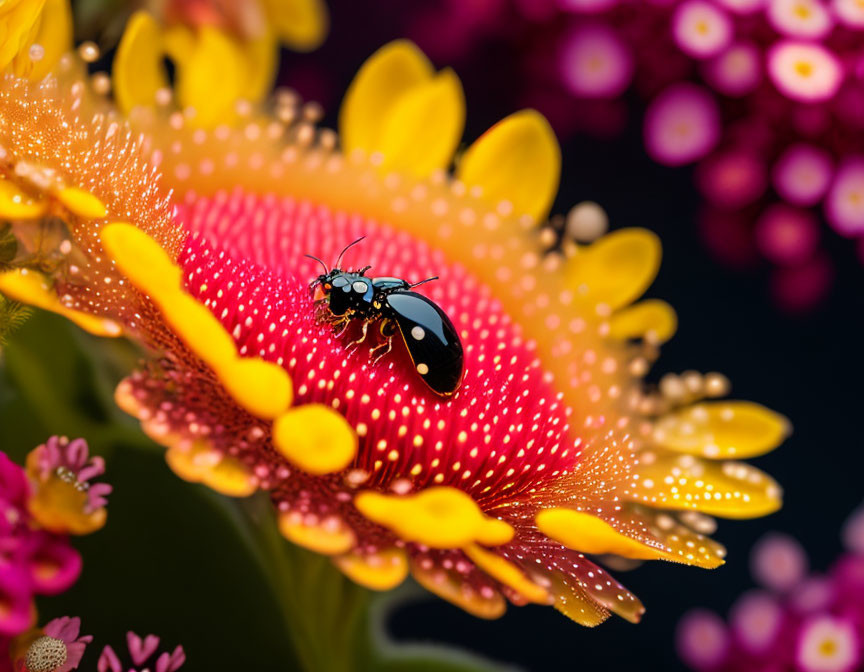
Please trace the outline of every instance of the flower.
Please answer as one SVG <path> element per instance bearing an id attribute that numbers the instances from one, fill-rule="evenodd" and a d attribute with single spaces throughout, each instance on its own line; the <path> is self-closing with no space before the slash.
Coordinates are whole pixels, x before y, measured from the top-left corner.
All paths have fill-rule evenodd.
<path id="1" fill-rule="evenodd" d="M 77 552 L 69 546 L 66 537 L 43 530 L 31 517 L 29 507 L 33 494 L 24 471 L 10 460 L 4 453 L 0 453 L 0 560 L 0 602 L 3 606 L 0 616 L 0 636 L 10 637 L 21 633 L 31 626 L 35 615 L 33 602 L 34 594 L 52 595 L 65 591 L 76 581 L 81 569 L 81 559 Z"/>
<path id="2" fill-rule="evenodd" d="M 715 102 L 703 88 L 688 84 L 678 84 L 666 90 L 653 101 L 646 113 L 644 134 L 646 147 L 650 155 L 657 161 L 666 165 L 681 165 L 690 163 L 708 154 L 718 142 L 720 130 L 719 114 Z"/>
<path id="3" fill-rule="evenodd" d="M 668 560 L 710 568 L 722 564 L 725 550 L 699 531 L 711 527 L 699 513 L 737 518 L 764 515 L 780 507 L 780 488 L 771 478 L 739 460 L 772 450 L 788 432 L 786 419 L 754 403 L 714 400 L 729 387 L 721 375 L 668 377 L 659 392 L 644 391 L 641 378 L 677 323 L 672 308 L 660 300 L 637 301 L 657 273 L 660 251 L 656 236 L 638 229 L 622 229 L 583 246 L 569 239 L 555 249 L 558 232 L 543 224 L 558 185 L 561 153 L 547 121 L 533 110 L 519 111 L 495 125 L 460 156 L 452 176 L 448 172 L 462 135 L 465 98 L 453 71 L 437 71 L 413 44 L 397 40 L 370 57 L 351 85 L 340 110 L 340 135 L 314 128 L 283 94 L 270 117 L 264 109 L 210 131 L 187 123 L 188 115 L 141 108 L 124 121 L 102 97 L 95 100 L 70 69 L 39 85 L 9 78 L 0 91 L 0 144 L 6 152 L 4 175 L 17 199 L 0 200 L 0 212 L 30 223 L 43 215 L 14 211 L 24 193 L 65 223 L 67 261 L 37 277 L 32 269 L 0 277 L 0 289 L 11 296 L 116 324 L 154 354 L 119 386 L 116 399 L 166 451 L 166 460 L 178 475 L 236 497 L 267 490 L 286 539 L 331 557 L 344 574 L 379 591 L 398 585 L 410 571 L 426 588 L 481 617 L 499 617 L 508 602 L 552 604 L 577 622 L 594 626 L 614 613 L 636 622 L 644 611 L 640 602 L 585 554 Z M 422 368 L 408 357 L 400 337 L 349 321 L 335 334 L 324 303 L 316 311 L 308 285 L 322 272 L 309 254 L 330 261 L 361 235 L 367 238 L 344 255 L 345 268 L 373 264 L 375 272 L 419 281 L 435 275 L 440 279 L 416 288 L 451 318 L 463 345 L 465 372 L 459 391 L 441 397 L 424 385 Z M 42 190 L 28 176 L 52 169 L 76 197 L 61 199 L 52 184 Z M 392 352 L 372 363 L 369 350 L 378 345 Z"/>
<path id="4" fill-rule="evenodd" d="M 92 479 L 104 473 L 104 460 L 100 457 L 88 458 L 88 445 L 82 438 L 70 442 L 67 438 L 54 436 L 28 454 L 27 472 L 33 486 L 34 493 L 28 504 L 30 512 L 45 529 L 62 533 L 88 534 L 101 528 L 105 523 L 107 516 L 105 497 L 112 491 L 111 485 L 104 483 L 90 484 Z"/>
<path id="5" fill-rule="evenodd" d="M 744 595 L 731 607 L 729 628 L 716 614 L 700 609 L 690 611 L 680 622 L 677 634 L 678 654 L 691 669 L 729 672 L 769 668 L 778 672 L 850 672 L 861 668 L 864 632 L 864 557 L 861 553 L 864 528 L 864 507 L 851 516 L 844 528 L 844 541 L 849 551 L 840 557 L 826 576 L 816 574 L 807 576 L 807 557 L 799 543 L 787 535 L 769 534 L 755 546 L 751 560 L 754 576 L 768 591 L 756 591 Z"/>
<path id="6" fill-rule="evenodd" d="M 127 645 L 130 659 L 134 668 L 125 666 L 109 644 L 105 646 L 97 662 L 97 672 L 132 672 L 136 669 L 151 669 L 155 672 L 174 672 L 184 665 L 186 658 L 183 647 L 178 645 L 171 653 L 163 652 L 154 658 L 160 642 L 160 638 L 151 634 L 142 638 L 130 630 L 127 634 Z M 146 665 L 150 660 L 150 666 Z"/>
<path id="7" fill-rule="evenodd" d="M 169 57 L 176 69 L 176 83 L 174 91 L 179 109 L 194 113 L 194 124 L 209 127 L 233 118 L 240 101 L 256 102 L 262 99 L 272 87 L 278 63 L 278 45 L 283 44 L 297 50 L 312 50 L 322 42 L 327 32 L 327 11 L 323 0 L 255 0 L 239 3 L 226 0 L 170 0 L 163 2 L 152 0 L 152 13 L 142 9 L 132 17 L 118 47 L 112 74 L 117 103 L 126 113 L 137 106 L 153 106 L 158 100 L 164 104 L 170 102 L 171 90 L 162 60 Z"/>
<path id="8" fill-rule="evenodd" d="M 16 661 L 15 670 L 21 672 L 69 672 L 78 668 L 87 645 L 93 640 L 92 636 L 80 636 L 80 618 L 61 617 L 50 621 L 41 629 L 35 630 L 20 638 L 14 643 L 13 648 L 20 651 L 19 655 L 13 655 Z"/>

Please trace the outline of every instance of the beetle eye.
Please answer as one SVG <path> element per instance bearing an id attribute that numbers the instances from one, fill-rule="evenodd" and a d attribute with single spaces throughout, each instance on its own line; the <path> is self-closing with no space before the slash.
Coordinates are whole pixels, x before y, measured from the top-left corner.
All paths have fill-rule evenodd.
<path id="1" fill-rule="evenodd" d="M 325 291 L 329 292 L 332 288 L 332 285 L 329 283 L 325 283 L 323 286 L 324 291 Z"/>

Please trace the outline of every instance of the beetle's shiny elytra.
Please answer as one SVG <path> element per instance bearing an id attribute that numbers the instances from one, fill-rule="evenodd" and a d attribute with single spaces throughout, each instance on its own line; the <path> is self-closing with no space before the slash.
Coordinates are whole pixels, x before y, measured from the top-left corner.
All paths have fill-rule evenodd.
<path id="1" fill-rule="evenodd" d="M 315 256 L 305 255 L 320 262 L 325 271 L 310 284 L 312 290 L 320 289 L 321 295 L 315 303 L 319 319 L 332 324 L 337 335 L 341 335 L 354 321 L 360 321 L 361 335 L 353 344 L 358 345 L 366 339 L 370 323 L 377 323 L 379 342 L 371 351 L 370 355 L 375 362 L 391 351 L 393 338 L 398 331 L 401 335 L 416 371 L 427 385 L 439 395 L 448 396 L 458 391 L 464 372 L 464 357 L 462 345 L 455 327 L 438 305 L 424 296 L 410 290 L 419 285 L 438 278 L 434 277 L 415 283 L 393 277 L 368 278 L 365 274 L 371 267 L 367 266 L 352 272 L 339 268 L 343 256 L 348 249 L 364 239 L 360 238 L 349 245 L 343 250 L 332 269 Z"/>

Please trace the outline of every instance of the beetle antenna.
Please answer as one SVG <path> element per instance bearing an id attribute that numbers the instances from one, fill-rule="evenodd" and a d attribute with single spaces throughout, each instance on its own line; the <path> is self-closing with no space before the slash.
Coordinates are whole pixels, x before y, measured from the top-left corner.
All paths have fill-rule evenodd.
<path id="1" fill-rule="evenodd" d="M 319 258 L 313 255 L 307 254 L 303 255 L 316 261 L 321 264 L 324 269 L 324 273 L 325 275 L 330 272 L 326 264 Z"/>
<path id="2" fill-rule="evenodd" d="M 409 288 L 413 288 L 431 281 L 438 280 L 440 276 L 434 276 L 418 282 L 409 285 Z"/>
<path id="3" fill-rule="evenodd" d="M 334 264 L 334 268 L 339 268 L 341 262 L 344 255 L 350 248 L 364 240 L 366 236 L 362 236 L 346 246 L 342 251 L 337 259 L 336 263 Z"/>

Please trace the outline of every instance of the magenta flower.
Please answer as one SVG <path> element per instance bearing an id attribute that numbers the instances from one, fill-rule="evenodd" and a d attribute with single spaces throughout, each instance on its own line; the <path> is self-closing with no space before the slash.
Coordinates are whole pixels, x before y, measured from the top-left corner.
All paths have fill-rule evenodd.
<path id="1" fill-rule="evenodd" d="M 717 144 L 720 134 L 719 109 L 710 94 L 701 87 L 684 83 L 674 85 L 663 92 L 652 102 L 646 113 L 644 132 L 646 148 L 651 156 L 660 163 L 672 166 L 688 164 L 707 155 Z"/>
<path id="2" fill-rule="evenodd" d="M 49 622 L 43 628 L 32 635 L 34 638 L 23 656 L 16 661 L 15 669 L 21 672 L 69 672 L 78 668 L 87 645 L 93 640 L 92 636 L 80 636 L 80 618 L 62 617 Z"/>
<path id="3" fill-rule="evenodd" d="M 104 465 L 101 458 L 88 458 L 87 443 L 80 439 L 71 442 L 64 438 L 53 437 L 28 455 L 26 472 L 0 451 L 0 607 L 0 636 L 13 637 L 33 626 L 35 616 L 34 595 L 54 595 L 65 591 L 77 580 L 82 565 L 80 555 L 69 545 L 67 533 L 85 533 L 100 528 L 105 519 L 105 496 L 112 490 L 108 484 L 90 484 L 90 479 L 103 473 Z"/>
<path id="4" fill-rule="evenodd" d="M 687 614 L 680 623 L 677 634 L 677 649 L 682 660 L 693 670 L 724 672 L 767 670 L 774 672 L 848 672 L 861 669 L 864 655 L 864 507 L 844 526 L 843 537 L 849 552 L 842 556 L 827 575 L 807 575 L 807 559 L 802 546 L 789 536 L 774 534 L 768 535 L 755 547 L 751 565 L 755 578 L 768 590 L 758 590 L 745 594 L 732 606 L 728 625 L 712 612 L 698 609 Z"/>
<path id="5" fill-rule="evenodd" d="M 97 662 L 97 672 L 135 672 L 135 669 L 149 669 L 155 672 L 174 672 L 184 665 L 186 659 L 183 647 L 178 645 L 171 653 L 163 652 L 156 655 L 160 641 L 159 637 L 151 634 L 142 638 L 130 630 L 127 634 L 127 649 L 133 666 L 128 666 L 123 663 L 110 645 L 105 646 Z"/>

